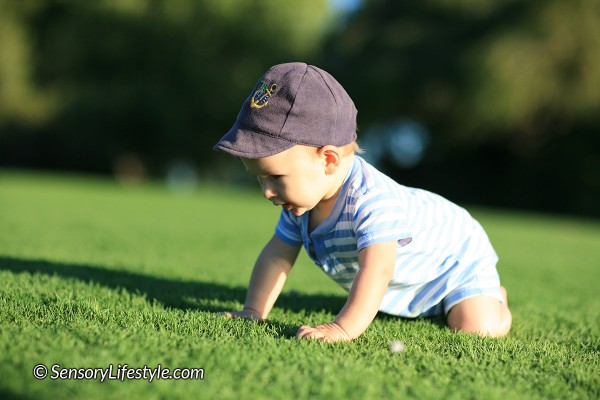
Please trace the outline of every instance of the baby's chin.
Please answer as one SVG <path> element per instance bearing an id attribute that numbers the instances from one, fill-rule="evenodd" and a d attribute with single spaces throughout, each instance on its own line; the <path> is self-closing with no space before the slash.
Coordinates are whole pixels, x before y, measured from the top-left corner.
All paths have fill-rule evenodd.
<path id="1" fill-rule="evenodd" d="M 295 205 L 289 203 L 286 203 L 282 204 L 276 204 L 274 205 L 279 205 L 285 210 L 293 214 L 294 216 L 299 217 L 301 216 L 311 209 L 311 208 L 304 207 Z"/>
<path id="2" fill-rule="evenodd" d="M 306 211 L 309 211 L 306 208 L 289 206 L 291 207 L 284 207 L 286 210 L 291 212 L 294 216 L 299 217 L 303 215 Z"/>

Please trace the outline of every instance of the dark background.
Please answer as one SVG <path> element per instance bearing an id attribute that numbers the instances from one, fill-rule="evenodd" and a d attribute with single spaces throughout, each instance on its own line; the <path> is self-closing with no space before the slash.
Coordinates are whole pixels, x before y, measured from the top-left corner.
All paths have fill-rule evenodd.
<path id="1" fill-rule="evenodd" d="M 130 183 L 166 177 L 177 165 L 179 173 L 197 175 L 200 181 L 236 182 L 243 173 L 238 161 L 213 151 L 212 146 L 232 125 L 241 105 L 260 76 L 273 64 L 301 60 L 328 70 L 343 84 L 358 106 L 359 142 L 369 152 L 373 144 L 384 144 L 376 165 L 403 184 L 429 189 L 455 201 L 599 217 L 600 193 L 600 3 L 595 0 L 493 0 L 486 2 L 463 0 L 436 0 L 424 3 L 393 0 L 351 1 L 209 0 L 0 1 L 0 167 L 102 174 Z M 389 152 L 388 139 L 409 120 L 426 132 L 426 145 L 412 165 L 400 162 Z"/>

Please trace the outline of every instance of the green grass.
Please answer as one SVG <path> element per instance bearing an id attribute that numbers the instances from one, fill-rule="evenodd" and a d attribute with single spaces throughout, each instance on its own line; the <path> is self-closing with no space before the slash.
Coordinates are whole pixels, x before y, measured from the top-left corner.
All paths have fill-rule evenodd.
<path id="1" fill-rule="evenodd" d="M 408 398 L 493 399 L 600 398 L 600 272 L 600 222 L 480 209 L 471 210 L 488 232 L 500 257 L 499 272 L 508 291 L 514 322 L 510 335 L 498 340 L 453 333 L 437 319 L 405 320 L 379 315 L 365 334 L 353 343 L 329 344 L 294 340 L 298 326 L 330 321 L 345 302 L 345 294 L 302 255 L 266 324 L 215 317 L 214 313 L 241 307 L 253 261 L 273 230 L 279 210 L 261 199 L 259 194 L 207 186 L 189 196 L 177 196 L 157 185 L 127 188 L 102 180 L 0 171 L 0 397 L 32 399 L 77 398 L 93 399 L 114 398 L 227 398 Z M 39 363 L 72 368 L 97 368 L 127 364 L 131 367 L 204 368 L 204 380 L 106 381 L 34 379 L 32 369 Z M 403 353 L 390 354 L 387 344 L 397 338 L 407 346 Z"/>

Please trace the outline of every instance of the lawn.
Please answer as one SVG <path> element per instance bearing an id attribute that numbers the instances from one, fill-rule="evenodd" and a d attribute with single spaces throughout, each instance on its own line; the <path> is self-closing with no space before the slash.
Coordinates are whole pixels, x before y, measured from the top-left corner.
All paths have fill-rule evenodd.
<path id="1" fill-rule="evenodd" d="M 468 207 L 487 231 L 500 257 L 499 272 L 507 289 L 514 320 L 513 329 L 505 339 L 492 339 L 453 333 L 438 319 L 403 320 L 380 314 L 365 334 L 353 343 L 331 344 L 295 340 L 294 335 L 299 326 L 330 321 L 345 302 L 345 294 L 302 254 L 267 323 L 224 319 L 215 313 L 241 307 L 253 261 L 272 232 L 279 210 L 263 200 L 257 192 L 203 186 L 191 195 L 176 195 L 157 183 L 127 188 L 107 180 L 0 171 L 0 397 L 21 399 L 186 398 L 236 399 L 243 398 L 328 398 L 560 399 L 600 397 L 600 221 L 474 208 Z M 203 379 L 176 380 L 54 379 L 61 373 L 91 373 L 93 368 L 113 368 L 112 377 L 126 364 L 131 372 L 138 368 L 202 368 Z M 41 364 L 49 368 L 46 380 L 33 377 L 34 366 Z M 389 343 L 399 339 L 405 346 L 404 352 L 390 353 Z"/>

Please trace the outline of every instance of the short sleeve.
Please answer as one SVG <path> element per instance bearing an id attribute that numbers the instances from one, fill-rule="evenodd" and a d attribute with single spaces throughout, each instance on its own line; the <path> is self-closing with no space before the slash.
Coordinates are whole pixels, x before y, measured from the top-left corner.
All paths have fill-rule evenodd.
<path id="1" fill-rule="evenodd" d="M 357 247 L 359 251 L 364 248 L 374 244 L 388 241 L 397 240 L 402 245 L 410 243 L 410 240 L 405 240 L 412 238 L 412 234 L 409 228 L 405 210 L 398 198 L 390 192 L 374 191 L 362 197 L 361 202 L 356 204 L 353 221 L 353 228 L 355 232 L 357 241 Z"/>
<path id="2" fill-rule="evenodd" d="M 275 232 L 276 236 L 287 244 L 295 246 L 299 246 L 303 244 L 301 229 L 301 219 L 292 215 L 286 210 L 281 210 L 280 218 L 276 226 Z"/>

